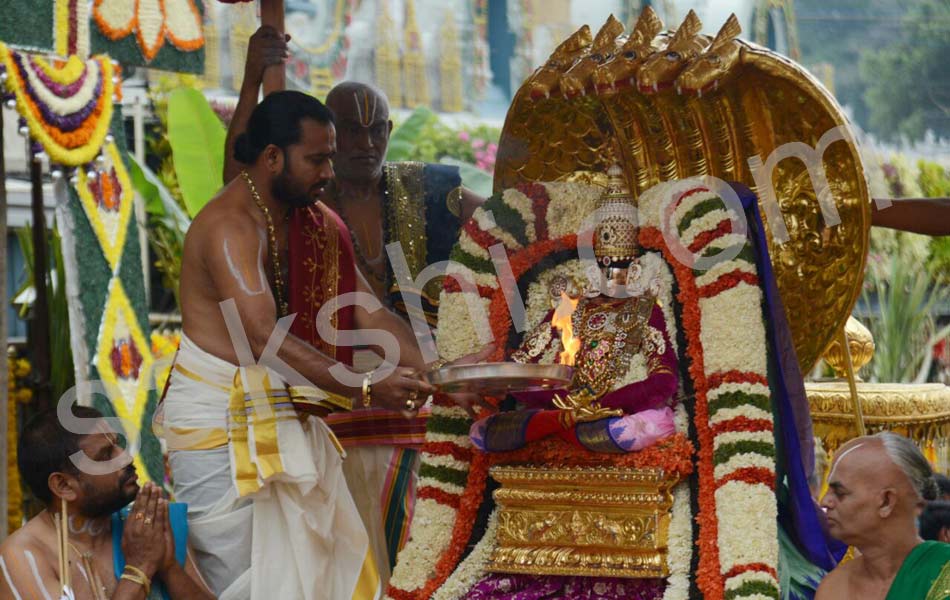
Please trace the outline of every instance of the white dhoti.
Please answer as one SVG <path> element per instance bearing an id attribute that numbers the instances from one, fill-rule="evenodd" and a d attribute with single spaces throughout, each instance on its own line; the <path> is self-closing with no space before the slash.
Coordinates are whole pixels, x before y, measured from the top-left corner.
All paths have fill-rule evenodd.
<path id="1" fill-rule="evenodd" d="M 240 368 L 201 350 L 183 334 L 163 407 L 162 425 L 169 450 L 176 500 L 188 504 L 190 539 L 199 568 L 219 600 L 351 600 L 371 600 L 379 594 L 378 576 L 368 548 L 368 537 L 341 471 L 342 449 L 324 422 L 315 416 L 298 418 L 288 393 L 275 373 L 260 367 Z"/>

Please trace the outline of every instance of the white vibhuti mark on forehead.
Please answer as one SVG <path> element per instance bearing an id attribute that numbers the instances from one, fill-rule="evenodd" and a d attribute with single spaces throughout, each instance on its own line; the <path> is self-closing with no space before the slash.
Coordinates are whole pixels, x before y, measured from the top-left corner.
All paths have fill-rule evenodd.
<path id="1" fill-rule="evenodd" d="M 228 240 L 224 239 L 223 249 L 229 270 L 237 282 L 243 292 L 252 296 L 264 294 L 267 289 L 267 281 L 263 263 L 264 241 L 259 239 L 259 244 L 257 256 L 257 269 L 259 278 L 258 285 L 258 289 L 252 289 L 233 260 L 229 249 Z"/>
<path id="2" fill-rule="evenodd" d="M 860 448 L 865 444 L 859 443 L 853 447 L 848 449 L 839 456 L 835 460 L 828 478 L 830 482 L 833 478 L 835 473 L 838 466 L 841 462 L 847 455 Z"/>

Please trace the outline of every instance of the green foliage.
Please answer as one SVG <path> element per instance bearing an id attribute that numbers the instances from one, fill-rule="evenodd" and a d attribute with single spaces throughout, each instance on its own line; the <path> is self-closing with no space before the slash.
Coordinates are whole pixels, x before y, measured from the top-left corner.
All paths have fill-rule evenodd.
<path id="1" fill-rule="evenodd" d="M 869 325 L 875 340 L 875 354 L 869 366 L 873 381 L 898 383 L 924 381 L 930 369 L 933 345 L 950 334 L 950 326 L 937 329 L 933 315 L 934 307 L 950 299 L 950 288 L 934 278 L 926 269 L 921 274 L 921 263 L 906 253 L 896 252 L 884 260 L 881 270 L 869 269 L 863 299 L 865 305 L 872 308 L 872 316 Z"/>
<path id="2" fill-rule="evenodd" d="M 155 264 L 162 274 L 164 286 L 173 292 L 179 311 L 181 307 L 179 290 L 182 253 L 185 235 L 190 224 L 190 220 L 168 190 L 154 173 L 145 165 L 139 164 L 133 155 L 129 154 L 130 176 L 135 189 L 144 198 L 149 216 L 148 236 L 150 245 L 157 258 Z"/>
<path id="3" fill-rule="evenodd" d="M 872 130 L 884 139 L 894 140 L 904 136 L 912 140 L 921 138 L 929 128 L 939 136 L 950 135 L 950 69 L 946 60 L 950 53 L 950 4 L 945 0 L 916 0 L 902 18 L 900 34 L 886 46 L 867 52 L 862 58 L 860 66 L 861 79 L 866 85 L 865 99 L 869 110 L 869 124 Z"/>
<path id="4" fill-rule="evenodd" d="M 194 217 L 207 201 L 217 193 L 222 183 L 226 130 L 202 93 L 194 88 L 179 88 L 168 94 L 168 140 L 171 147 L 175 170 L 185 206 L 189 215 Z"/>
<path id="5" fill-rule="evenodd" d="M 59 232 L 55 229 L 49 232 L 49 269 L 45 274 L 48 297 L 48 315 L 50 327 L 50 338 L 49 342 L 51 365 L 50 377 L 51 397 L 58 400 L 75 383 L 75 375 L 70 342 L 70 330 L 65 278 L 66 268 L 62 252 L 62 241 Z M 25 226 L 16 231 L 17 236 L 26 267 L 26 276 L 23 286 L 17 296 L 27 288 L 32 288 L 35 282 L 34 263 L 34 251 L 31 226 Z"/>
<path id="6" fill-rule="evenodd" d="M 869 108 L 865 100 L 866 83 L 862 78 L 858 68 L 862 56 L 871 49 L 884 47 L 901 35 L 900 22 L 903 11 L 907 5 L 919 0 L 836 0 L 832 3 L 825 0 L 794 0 L 802 64 L 808 66 L 829 62 L 834 68 L 834 91 L 839 102 L 853 109 L 854 120 L 864 129 L 869 129 Z"/>
<path id="7" fill-rule="evenodd" d="M 390 139 L 386 157 L 387 161 L 410 161 L 437 162 L 459 166 L 464 186 L 485 197 L 491 195 L 492 179 L 500 131 L 496 128 L 480 125 L 455 129 L 442 122 L 435 113 L 421 106 L 393 130 Z"/>

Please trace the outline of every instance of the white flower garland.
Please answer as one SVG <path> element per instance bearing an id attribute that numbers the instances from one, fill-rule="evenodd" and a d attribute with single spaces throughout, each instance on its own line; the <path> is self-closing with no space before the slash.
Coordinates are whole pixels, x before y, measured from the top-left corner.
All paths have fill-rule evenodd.
<path id="1" fill-rule="evenodd" d="M 715 491 L 717 520 L 721 524 L 718 534 L 720 561 L 722 573 L 726 573 L 736 565 L 762 563 L 773 566 L 778 564 L 777 506 L 774 492 L 769 487 L 759 484 L 750 484 L 739 481 L 729 481 Z M 743 524 L 741 532 L 732 529 L 728 524 Z"/>
<path id="2" fill-rule="evenodd" d="M 465 598 L 470 589 L 486 575 L 486 567 L 495 548 L 495 543 L 498 521 L 498 510 L 496 509 L 490 514 L 484 535 L 465 560 L 461 562 L 454 572 L 432 596 L 430 600 L 458 600 Z"/>
<path id="3" fill-rule="evenodd" d="M 715 230 L 718 224 L 724 220 L 732 218 L 734 212 L 723 209 L 715 209 L 695 219 L 690 223 L 685 231 L 680 234 L 680 240 L 683 245 L 688 247 L 695 241 L 698 236 L 708 231 Z"/>
<path id="4" fill-rule="evenodd" d="M 503 192 L 502 197 L 504 203 L 516 211 L 522 218 L 526 224 L 525 233 L 528 240 L 532 243 L 537 241 L 535 227 L 535 216 L 531 199 L 515 188 L 509 188 Z"/>
<path id="5" fill-rule="evenodd" d="M 667 579 L 667 586 L 664 592 L 663 600 L 689 600 L 689 574 L 693 548 L 690 490 L 688 481 L 683 481 L 673 488 L 673 506 L 668 535 L 668 546 L 667 559 L 670 573 Z"/>
<path id="6" fill-rule="evenodd" d="M 470 353 L 475 349 L 481 346 L 479 333 L 476 329 L 477 321 L 469 310 L 469 301 L 482 305 L 484 314 L 488 315 L 490 300 L 469 292 L 441 294 L 440 315 L 444 323 L 452 323 L 451 335 L 447 334 L 448 328 L 440 328 L 436 341 L 439 355 L 446 360 L 453 360 Z"/>
<path id="7" fill-rule="evenodd" d="M 412 568 L 396 568 L 389 584 L 399 589 L 410 591 L 423 587 L 431 576 L 436 563 L 443 552 L 449 547 L 456 515 L 456 509 L 442 505 L 432 499 L 422 498 L 417 500 L 409 539 L 399 554 L 399 563 L 412 565 Z"/>
<path id="8" fill-rule="evenodd" d="M 202 24 L 195 12 L 189 4 L 189 0 L 163 0 L 165 4 L 165 28 L 170 38 L 174 38 L 174 41 L 195 42 L 202 40 L 203 36 Z"/>
<path id="9" fill-rule="evenodd" d="M 722 261 L 695 278 L 696 287 L 700 288 L 715 282 L 723 275 L 736 271 L 753 275 L 757 275 L 756 269 L 755 265 L 744 261 Z"/>
<path id="10" fill-rule="evenodd" d="M 547 219 L 549 238 L 556 239 L 571 234 L 578 234 L 581 225 L 587 217 L 593 214 L 597 201 L 603 193 L 602 188 L 581 183 L 565 182 L 543 183 L 551 200 L 547 209 Z"/>
<path id="11" fill-rule="evenodd" d="M 738 285 L 709 298 L 700 298 L 699 303 L 701 314 L 701 330 L 700 335 L 703 351 L 704 367 L 707 373 L 726 372 L 732 370 L 752 371 L 763 375 L 767 373 L 767 353 L 762 346 L 766 335 L 761 313 L 750 311 L 750 307 L 761 306 L 762 297 L 760 288 L 744 283 Z"/>

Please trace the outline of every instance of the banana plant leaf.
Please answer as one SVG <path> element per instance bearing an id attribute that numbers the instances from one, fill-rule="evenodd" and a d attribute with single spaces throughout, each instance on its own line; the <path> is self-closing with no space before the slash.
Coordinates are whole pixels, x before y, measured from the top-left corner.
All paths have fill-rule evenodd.
<path id="1" fill-rule="evenodd" d="M 188 214 L 193 218 L 201 209 L 220 189 L 222 182 L 226 130 L 202 93 L 192 88 L 178 88 L 168 95 L 168 137 L 172 152 L 175 169 Z"/>
<path id="2" fill-rule="evenodd" d="M 391 134 L 385 159 L 392 162 L 409 160 L 413 155 L 413 151 L 420 138 L 422 132 L 427 123 L 438 117 L 426 107 L 419 107 L 396 129 Z"/>
<path id="3" fill-rule="evenodd" d="M 184 231 L 190 223 L 190 219 L 155 173 L 147 165 L 139 163 L 132 153 L 128 153 L 130 177 L 134 188 L 142 197 L 145 203 L 146 210 L 151 216 L 169 218 L 174 222 L 180 225 Z"/>
<path id="4" fill-rule="evenodd" d="M 463 186 L 468 189 L 485 198 L 491 197 L 493 190 L 493 175 L 470 163 L 448 157 L 442 157 L 439 162 L 443 164 L 452 165 L 458 167 Z"/>
<path id="5" fill-rule="evenodd" d="M 50 384 L 53 398 L 57 399 L 74 385 L 75 377 L 70 341 L 69 321 L 65 277 L 65 265 L 62 253 L 62 244 L 60 234 L 54 229 L 50 234 L 49 272 L 45 273 L 48 292 L 48 309 L 50 328 Z M 15 231 L 25 260 L 26 270 L 26 279 L 15 297 L 27 297 L 26 290 L 32 290 L 35 279 L 33 255 L 34 256 L 31 227 L 26 226 Z M 29 306 L 22 306 L 20 316 L 25 316 Z"/>

